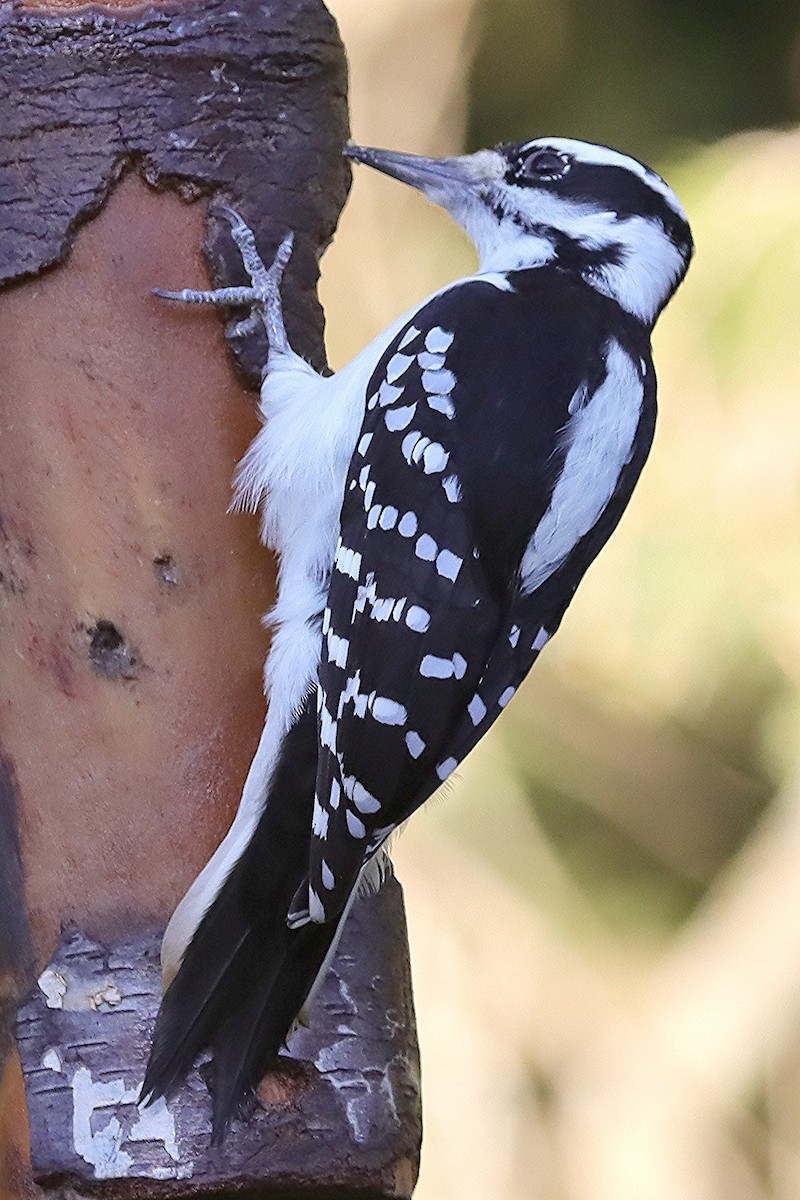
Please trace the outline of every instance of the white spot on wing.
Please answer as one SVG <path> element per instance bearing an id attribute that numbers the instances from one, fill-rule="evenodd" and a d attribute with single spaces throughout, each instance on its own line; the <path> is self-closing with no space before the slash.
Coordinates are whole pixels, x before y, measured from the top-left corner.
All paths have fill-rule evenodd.
<path id="1" fill-rule="evenodd" d="M 430 613 L 419 605 L 411 605 L 407 611 L 405 620 L 408 627 L 413 630 L 422 633 L 426 632 L 430 624 Z"/>
<path id="2" fill-rule="evenodd" d="M 543 626 L 538 632 L 532 644 L 532 649 L 538 652 L 543 648 L 549 639 L 550 635 L 546 629 Z"/>
<path id="3" fill-rule="evenodd" d="M 416 534 L 418 526 L 417 518 L 415 513 L 411 511 L 407 511 L 400 520 L 398 526 L 398 531 L 403 537 L 408 538 L 412 537 Z"/>
<path id="4" fill-rule="evenodd" d="M 443 414 L 449 419 L 453 418 L 455 414 L 455 407 L 451 400 L 446 396 L 432 394 L 427 396 L 427 403 L 430 408 Z"/>
<path id="5" fill-rule="evenodd" d="M 63 1070 L 63 1061 L 57 1049 L 51 1046 L 43 1054 L 41 1060 L 41 1066 L 46 1069 L 59 1073 Z"/>
<path id="6" fill-rule="evenodd" d="M 409 356 L 401 353 L 396 353 L 388 362 L 386 370 L 386 377 L 389 383 L 393 383 L 398 378 L 406 371 L 413 360 L 413 356 Z"/>
<path id="7" fill-rule="evenodd" d="M 325 918 L 325 912 L 324 907 L 319 897 L 314 889 L 309 886 L 309 915 L 312 922 L 319 924 L 324 922 Z"/>
<path id="8" fill-rule="evenodd" d="M 352 837 L 359 839 L 363 839 L 366 835 L 366 829 L 363 822 L 348 808 L 346 811 L 346 820 L 348 829 Z"/>
<path id="9" fill-rule="evenodd" d="M 462 497 L 461 485 L 458 476 L 454 474 L 447 477 L 441 482 L 448 500 L 452 503 L 456 503 L 460 501 Z"/>
<path id="10" fill-rule="evenodd" d="M 383 724 L 396 726 L 405 724 L 407 720 L 407 711 L 403 705 L 389 698 L 378 696 L 373 703 L 372 714 L 375 720 Z"/>
<path id="11" fill-rule="evenodd" d="M 420 334 L 420 330 L 413 325 L 411 325 L 406 331 L 399 344 L 399 350 L 403 349 Z"/>
<path id="12" fill-rule="evenodd" d="M 441 679 L 446 679 L 451 678 L 454 674 L 454 666 L 452 660 L 428 654 L 424 656 L 420 664 L 419 672 L 423 677 Z"/>
<path id="13" fill-rule="evenodd" d="M 460 570 L 463 560 L 448 549 L 443 549 L 439 553 L 436 559 L 436 567 L 437 571 L 440 575 L 453 581 L 455 581 Z"/>
<path id="14" fill-rule="evenodd" d="M 487 706 L 476 693 L 468 704 L 468 711 L 474 725 L 478 726 L 487 713 Z"/>
<path id="15" fill-rule="evenodd" d="M 396 402 L 403 393 L 404 389 L 402 386 L 396 386 L 384 380 L 379 389 L 378 396 L 378 401 L 383 408 Z"/>
<path id="16" fill-rule="evenodd" d="M 315 796 L 312 825 L 312 832 L 318 837 L 324 839 L 327 835 L 329 819 L 329 815 L 322 807 Z"/>
<path id="17" fill-rule="evenodd" d="M 325 860 L 321 860 L 321 880 L 324 887 L 329 891 L 333 889 L 335 885 L 335 877 L 333 872 Z"/>
<path id="18" fill-rule="evenodd" d="M 68 988 L 67 982 L 63 975 L 48 967 L 38 978 L 38 986 L 44 995 L 47 1007 L 53 1009 L 61 1009 L 63 1005 L 63 999 L 67 992 Z"/>
<path id="19" fill-rule="evenodd" d="M 399 514 L 396 507 L 388 505 L 384 507 L 379 520 L 380 527 L 384 530 L 389 530 L 393 528 L 397 521 Z"/>
<path id="20" fill-rule="evenodd" d="M 423 460 L 423 469 L 426 474 L 436 473 L 444 470 L 449 460 L 449 454 L 440 443 L 433 442 L 425 448 L 422 456 Z"/>
<path id="21" fill-rule="evenodd" d="M 513 686 L 508 686 L 502 693 L 498 699 L 498 704 L 501 709 L 506 707 L 514 695 L 516 690 Z"/>
<path id="22" fill-rule="evenodd" d="M 336 554 L 335 561 L 336 568 L 343 574 L 347 575 L 355 581 L 358 581 L 361 565 L 361 554 L 340 544 Z"/>
<path id="23" fill-rule="evenodd" d="M 352 798 L 353 802 L 360 813 L 365 814 L 371 814 L 380 810 L 381 805 L 380 801 L 367 790 L 360 782 L 356 781 L 354 785 Z"/>
<path id="24" fill-rule="evenodd" d="M 411 452 L 411 460 L 417 464 L 421 461 L 426 450 L 431 443 L 431 439 L 423 435 L 415 443 Z"/>
<path id="25" fill-rule="evenodd" d="M 449 777 L 458 765 L 458 761 L 454 757 L 449 757 L 436 767 L 436 774 L 442 782 Z"/>
<path id="26" fill-rule="evenodd" d="M 401 444 L 401 450 L 406 460 L 410 466 L 412 459 L 412 455 L 417 443 L 421 440 L 423 435 L 417 430 L 411 430 L 404 438 Z"/>
<path id="27" fill-rule="evenodd" d="M 423 753 L 426 744 L 416 731 L 409 731 L 405 737 L 406 745 L 411 756 L 416 759 Z"/>
<path id="28" fill-rule="evenodd" d="M 454 340 L 454 333 L 446 331 L 440 326 L 436 326 L 429 330 L 425 338 L 425 345 L 427 350 L 436 353 L 441 353 L 447 350 Z"/>
<path id="29" fill-rule="evenodd" d="M 444 353 L 432 353 L 428 351 L 421 351 L 417 356 L 417 362 L 422 370 L 437 370 L 444 366 L 445 361 L 445 357 Z"/>
<path id="30" fill-rule="evenodd" d="M 425 561 L 433 561 L 436 556 L 438 547 L 434 539 L 428 534 L 423 534 L 417 539 L 415 550 L 416 556 Z"/>
<path id="31" fill-rule="evenodd" d="M 373 437 L 373 432 L 366 432 L 361 438 L 358 444 L 358 454 L 364 457 Z"/>
<path id="32" fill-rule="evenodd" d="M 396 432 L 407 428 L 414 416 L 418 404 L 414 404 L 388 409 L 384 415 L 384 419 L 386 427 L 390 432 Z"/>
<path id="33" fill-rule="evenodd" d="M 424 371 L 421 378 L 421 383 L 427 394 L 449 395 L 455 386 L 456 380 L 452 372 L 443 368 L 433 371 Z"/>

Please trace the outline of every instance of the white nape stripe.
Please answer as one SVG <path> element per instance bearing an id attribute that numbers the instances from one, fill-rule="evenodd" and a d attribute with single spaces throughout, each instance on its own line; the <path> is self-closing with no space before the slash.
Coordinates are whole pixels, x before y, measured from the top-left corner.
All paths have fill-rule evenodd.
<path id="1" fill-rule="evenodd" d="M 622 247 L 622 261 L 617 265 L 610 264 L 584 273 L 586 283 L 614 299 L 625 309 L 646 323 L 654 318 L 684 268 L 684 263 L 679 250 L 669 238 L 658 220 L 633 215 L 620 221 L 615 211 L 599 211 L 590 202 L 569 199 L 541 189 L 532 189 L 519 204 L 521 215 L 532 223 L 552 226 L 589 250 L 618 245 Z M 520 240 L 523 253 L 525 239 L 534 237 L 529 233 L 521 233 L 496 246 L 495 253 L 510 270 L 515 247 Z"/>
<path id="2" fill-rule="evenodd" d="M 663 232 L 658 222 L 638 216 L 616 223 L 614 239 L 623 246 L 623 261 L 618 264 L 610 264 L 584 273 L 585 280 L 597 290 L 615 300 L 626 310 L 645 322 L 653 321 L 686 265 L 678 249 Z M 610 229 L 608 235 L 610 240 L 614 232 Z"/>
<path id="3" fill-rule="evenodd" d="M 540 521 L 523 556 L 521 567 L 522 591 L 528 595 L 542 584 L 567 557 L 579 540 L 594 526 L 612 497 L 623 468 L 630 459 L 643 402 L 643 385 L 635 364 L 618 343 L 611 340 L 606 351 L 606 378 L 587 403 L 570 418 L 565 428 L 566 455 L 562 471 L 553 491 L 549 507 Z"/>

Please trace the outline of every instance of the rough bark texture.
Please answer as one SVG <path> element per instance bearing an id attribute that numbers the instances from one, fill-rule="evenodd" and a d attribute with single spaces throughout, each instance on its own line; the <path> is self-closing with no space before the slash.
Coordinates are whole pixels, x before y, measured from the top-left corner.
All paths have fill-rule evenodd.
<path id="1" fill-rule="evenodd" d="M 6 1017 L 70 928 L 57 959 L 41 978 L 58 995 L 62 973 L 78 1006 L 49 1010 L 41 986 L 25 1019 L 25 1068 L 33 1102 L 33 1169 L 53 1183 L 110 1195 L 221 1194 L 265 1178 L 287 1195 L 406 1195 L 413 1185 L 419 1136 L 413 1024 L 401 906 L 396 890 L 364 904 L 323 1000 L 324 1022 L 292 1047 L 318 1065 L 265 1083 L 269 1109 L 216 1156 L 207 1150 L 208 1099 L 199 1077 L 176 1101 L 176 1112 L 138 1118 L 130 1097 L 140 1078 L 157 994 L 154 934 L 218 841 L 232 816 L 264 716 L 259 675 L 266 647 L 259 616 L 269 605 L 274 579 L 251 518 L 226 516 L 232 468 L 257 428 L 252 392 L 265 358 L 263 338 L 231 344 L 239 370 L 233 373 L 216 313 L 166 306 L 149 289 L 243 282 L 240 260 L 225 226 L 206 214 L 206 200 L 222 196 L 244 213 L 267 260 L 287 228 L 297 233 L 284 290 L 288 331 L 295 347 L 319 367 L 324 364 L 316 264 L 335 227 L 349 179 L 340 152 L 347 130 L 344 57 L 334 23 L 318 0 L 201 0 L 168 8 L 57 11 L 0 4 L 0 761 L 0 1018 Z M 19 1104 L 19 1070 L 12 1058 L 0 1082 L 0 1162 L 25 1164 L 25 1123 L 11 1110 Z M 75 1147 L 86 1072 L 106 1099 L 89 1118 L 88 1157 Z M 115 1192 L 99 1148 L 119 1142 L 117 1160 L 133 1166 Z M 0 1194 L 23 1196 L 26 1185 L 6 1168 Z M 173 1119 L 178 1159 L 162 1134 Z"/>
<path id="2" fill-rule="evenodd" d="M 331 237 L 347 191 L 348 173 L 340 151 L 347 134 L 345 59 L 334 21 L 318 0 L 284 0 L 268 5 L 252 0 L 205 0 L 125 17 L 89 9 L 66 14 L 0 5 L 0 60 L 5 98 L 0 111 L 0 283 L 20 279 L 63 260 L 79 225 L 98 210 L 122 171 L 133 162 L 153 187 L 175 187 L 188 199 L 223 192 L 257 232 L 266 256 L 290 227 L 298 234 L 287 278 L 287 326 L 296 350 L 318 366 L 323 362 L 322 315 L 315 295 L 319 254 Z M 240 262 L 225 228 L 212 223 L 207 250 L 214 280 L 244 283 Z M 265 353 L 263 336 L 247 338 L 237 352 L 251 381 L 257 383 Z"/>
<path id="3" fill-rule="evenodd" d="M 37 991 L 21 1012 L 18 1036 L 27 1080 L 35 1174 L 45 1184 L 69 1182 L 110 1200 L 148 1200 L 167 1195 L 209 1195 L 223 1186 L 263 1196 L 389 1197 L 411 1195 L 418 1152 L 418 1061 L 408 1024 L 412 1010 L 403 934 L 404 923 L 400 885 L 390 879 L 378 894 L 359 902 L 348 924 L 341 949 L 316 1005 L 312 1026 L 295 1034 L 285 1069 L 264 1079 L 258 1104 L 247 1120 L 235 1121 L 222 1149 L 209 1147 L 210 1100 L 199 1071 L 170 1101 L 140 1112 L 134 1104 L 147 1053 L 143 1033 L 152 1027 L 160 988 L 157 933 L 143 933 L 112 948 L 96 943 L 77 930 L 68 930 Z"/>

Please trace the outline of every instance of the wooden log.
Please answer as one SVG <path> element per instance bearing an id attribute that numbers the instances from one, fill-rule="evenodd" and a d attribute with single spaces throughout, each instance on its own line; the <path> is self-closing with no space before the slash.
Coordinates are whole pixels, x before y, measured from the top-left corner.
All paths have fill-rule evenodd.
<path id="1" fill-rule="evenodd" d="M 258 1187 L 258 1196 L 339 1196 L 367 1198 L 409 1196 L 417 1173 L 419 1080 L 415 1043 L 408 1036 L 410 981 L 405 955 L 403 910 L 400 886 L 392 879 L 377 894 L 359 902 L 348 923 L 339 952 L 316 1005 L 314 1022 L 292 1038 L 292 1056 L 262 1082 L 258 1104 L 245 1120 L 236 1120 L 222 1148 L 209 1146 L 210 1099 L 201 1069 L 166 1105 L 162 1100 L 143 1112 L 136 1107 L 136 1098 L 159 996 L 158 931 L 142 931 L 111 947 L 94 941 L 74 926 L 65 932 L 61 945 L 20 1016 L 18 1036 L 27 1079 L 35 1175 L 45 1186 L 66 1180 L 78 1188 L 91 1181 L 93 1194 L 108 1200 L 154 1200 L 166 1194 L 200 1195 L 214 1189 Z"/>
<path id="2" fill-rule="evenodd" d="M 252 391 L 264 364 L 265 341 L 254 335 L 233 343 L 234 373 L 216 313 L 167 307 L 149 289 L 244 282 L 240 261 L 225 226 L 207 217 L 206 200 L 221 194 L 245 215 L 267 260 L 287 228 L 297 233 L 285 288 L 287 326 L 295 348 L 323 367 L 322 312 L 316 299 L 319 254 L 332 236 L 349 180 L 340 152 L 347 130 L 345 61 L 334 23 L 318 0 L 198 0 L 159 8 L 53 10 L 0 3 L 0 343 L 4 349 L 0 393 L 0 756 L 16 786 L 0 851 L 0 883 L 9 895 L 0 925 L 12 952 L 0 964 L 5 1017 L 58 948 L 63 928 L 79 930 L 87 971 L 98 956 L 121 965 L 139 944 L 150 968 L 157 930 L 228 826 L 264 717 L 260 675 L 266 644 L 259 617 L 269 604 L 274 580 L 251 517 L 226 515 L 232 469 L 257 427 Z M 374 1194 L 408 1194 L 415 1176 L 419 1097 L 394 1118 L 395 1095 L 377 1089 L 374 1103 L 386 1109 L 353 1150 L 348 1105 L 343 1103 L 312 1130 L 322 1158 L 342 1167 L 319 1186 L 372 1188 Z M 85 1051 L 95 1080 L 123 1079 L 123 1098 L 137 1085 L 156 991 L 151 976 L 146 1010 L 125 1046 L 91 1047 L 48 1045 L 76 1078 Z M 59 1167 L 48 1120 L 33 1121 L 33 1171 L 51 1180 L 69 1173 L 77 1190 L 110 1186 L 66 1138 Z M 362 981 L 408 978 L 401 912 L 389 894 Z M 391 1027 L 411 1096 L 415 1050 L 410 992 L 406 985 Z M 192 1140 L 193 1177 L 179 1194 L 208 1192 L 211 1169 Z M 311 1115 L 333 1093 L 317 1071 L 304 1090 Z M 208 1117 L 197 1078 L 178 1107 L 196 1103 L 195 1138 Z M 39 1088 L 43 1068 L 38 1048 L 24 1059 L 29 1086 Z M 176 1179 L 161 1178 L 154 1165 L 147 1195 L 176 1194 Z M 288 1157 L 303 1122 L 283 1123 L 274 1115 Z M 370 1006 L 377 1042 L 385 1042 L 385 1020 Z M 228 1184 L 222 1159 L 215 1160 L 214 1190 Z M 363 1165 L 374 1149 L 383 1163 L 380 1173 Z M 18 840 L 25 888 L 13 871 Z M 251 1142 L 253 1179 L 264 1163 Z M 128 1111 L 98 1121 L 130 1122 Z"/>

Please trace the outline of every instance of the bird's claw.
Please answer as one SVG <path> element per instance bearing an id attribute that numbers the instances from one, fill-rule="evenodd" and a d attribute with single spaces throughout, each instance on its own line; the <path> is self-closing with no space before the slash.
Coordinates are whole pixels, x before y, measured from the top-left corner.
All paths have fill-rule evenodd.
<path id="1" fill-rule="evenodd" d="M 251 306 L 254 310 L 250 316 L 236 323 L 230 332 L 235 336 L 242 336 L 254 327 L 257 313 L 264 323 L 271 351 L 285 353 L 290 349 L 283 321 L 280 289 L 283 275 L 292 253 L 294 234 L 290 231 L 282 240 L 269 267 L 266 267 L 258 251 L 253 232 L 239 213 L 226 202 L 217 200 L 209 209 L 210 215 L 222 217 L 229 222 L 232 237 L 241 254 L 244 266 L 251 280 L 251 287 L 232 287 L 201 291 L 190 289 L 171 291 L 158 288 L 152 290 L 153 294 L 161 298 L 189 303 L 211 303 L 233 307 Z"/>

